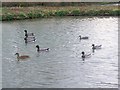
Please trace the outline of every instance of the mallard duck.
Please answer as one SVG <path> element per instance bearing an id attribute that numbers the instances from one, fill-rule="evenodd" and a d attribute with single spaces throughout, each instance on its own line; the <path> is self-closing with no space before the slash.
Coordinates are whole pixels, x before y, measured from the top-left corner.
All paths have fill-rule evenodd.
<path id="1" fill-rule="evenodd" d="M 92 55 L 90 54 L 85 54 L 84 50 L 82 53 L 81 51 L 82 56 L 81 56 L 83 60 L 86 58 L 90 57 Z"/>
<path id="2" fill-rule="evenodd" d="M 101 49 L 102 45 L 98 45 L 92 44 L 92 49 Z"/>
<path id="3" fill-rule="evenodd" d="M 24 30 L 26 38 L 27 37 L 31 36 L 34 37 L 34 33 L 28 33 L 27 30 Z"/>
<path id="4" fill-rule="evenodd" d="M 49 48 L 46 48 L 40 49 L 39 45 L 36 45 L 37 51 L 37 52 L 44 51 L 49 51 Z"/>
<path id="5" fill-rule="evenodd" d="M 25 55 L 19 56 L 19 53 L 14 54 L 17 55 L 18 62 L 19 60 L 20 59 L 24 59 L 31 58 L 27 55 Z"/>
<path id="6" fill-rule="evenodd" d="M 81 35 L 79 36 L 81 41 L 81 39 L 89 39 L 89 37 L 85 36 L 86 37 L 81 37 Z"/>

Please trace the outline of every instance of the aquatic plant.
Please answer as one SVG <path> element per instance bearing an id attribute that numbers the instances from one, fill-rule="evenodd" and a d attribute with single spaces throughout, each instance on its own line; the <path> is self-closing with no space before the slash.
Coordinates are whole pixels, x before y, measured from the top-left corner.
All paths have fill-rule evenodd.
<path id="1" fill-rule="evenodd" d="M 60 11 L 56 11 L 55 14 L 57 16 L 66 16 L 69 12 L 68 11 L 58 10 Z"/>
<path id="2" fill-rule="evenodd" d="M 27 18 L 27 15 L 24 13 L 22 12 L 18 14 L 18 19 L 23 19 Z"/>
<path id="3" fill-rule="evenodd" d="M 80 10 L 73 10 L 73 12 L 72 10 L 70 14 L 74 16 L 78 16 L 82 14 L 81 13 Z"/>
<path id="4" fill-rule="evenodd" d="M 7 13 L 4 17 L 5 19 L 9 21 L 10 20 L 14 20 L 15 15 L 10 13 Z"/>
<path id="5" fill-rule="evenodd" d="M 30 11 L 27 15 L 27 17 L 31 19 L 34 18 L 34 14 L 31 12 Z"/>
<path id="6" fill-rule="evenodd" d="M 114 11 L 110 11 L 109 14 L 115 16 L 119 16 L 120 14 L 120 10 L 112 10 Z"/>

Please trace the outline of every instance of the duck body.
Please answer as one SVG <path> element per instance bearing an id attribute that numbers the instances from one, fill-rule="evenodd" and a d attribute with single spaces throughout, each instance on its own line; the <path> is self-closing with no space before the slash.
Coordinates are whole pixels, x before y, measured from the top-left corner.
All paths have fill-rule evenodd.
<path id="1" fill-rule="evenodd" d="M 89 39 L 89 37 L 85 36 L 86 37 L 81 37 L 81 35 L 79 36 L 80 40 L 83 39 Z"/>
<path id="2" fill-rule="evenodd" d="M 42 48 L 44 49 L 40 49 L 39 51 L 49 51 L 49 48 Z"/>
<path id="3" fill-rule="evenodd" d="M 31 58 L 27 55 L 25 55 L 19 56 L 19 53 L 14 54 L 17 55 L 18 62 L 20 59 L 24 59 Z"/>
<path id="4" fill-rule="evenodd" d="M 36 41 L 35 37 L 26 37 L 24 38 L 25 42 L 26 43 L 31 42 L 35 42 Z"/>
<path id="5" fill-rule="evenodd" d="M 96 45 L 92 44 L 92 49 L 101 49 L 102 45 Z"/>
<path id="6" fill-rule="evenodd" d="M 36 45 L 37 51 L 37 52 L 44 51 L 49 51 L 49 48 L 46 48 L 40 49 L 39 45 Z"/>

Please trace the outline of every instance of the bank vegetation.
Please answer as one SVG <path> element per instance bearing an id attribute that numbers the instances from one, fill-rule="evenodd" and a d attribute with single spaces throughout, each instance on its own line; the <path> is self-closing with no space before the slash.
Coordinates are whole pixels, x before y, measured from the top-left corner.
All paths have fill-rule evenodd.
<path id="1" fill-rule="evenodd" d="M 59 5 L 57 6 L 53 4 L 53 6 L 49 5 L 43 5 L 45 4 L 41 5 L 31 6 L 30 5 L 23 7 L 25 6 L 6 6 L 4 5 L 1 9 L 2 13 L 1 11 L 0 17 L 1 16 L 0 20 L 6 21 L 11 20 L 21 20 L 25 19 L 42 18 L 48 18 L 58 16 L 58 17 L 69 16 L 118 16 L 120 15 L 120 11 L 117 5 L 115 6 L 103 5 L 97 4 L 81 3 L 81 6 L 80 3 L 76 5 L 74 2 L 74 5 L 65 5 L 63 6 Z M 21 5 L 20 3 L 19 5 Z"/>

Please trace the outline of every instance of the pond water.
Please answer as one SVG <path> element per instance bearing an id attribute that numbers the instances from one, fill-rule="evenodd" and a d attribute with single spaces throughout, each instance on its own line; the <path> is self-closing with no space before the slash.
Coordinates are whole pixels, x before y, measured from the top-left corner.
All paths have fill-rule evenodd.
<path id="1" fill-rule="evenodd" d="M 57 18 L 40 19 L 34 20 L 29 20 L 6 22 L 2 23 L 2 50 L 2 87 L 5 88 L 101 88 L 99 87 L 106 88 L 118 88 L 118 17 L 65 17 L 61 18 L 57 17 Z M 28 29 L 28 32 L 33 32 L 36 37 L 36 42 L 32 42 L 27 44 L 24 43 L 24 29 Z M 30 58 L 23 61 L 18 61 L 14 53 L 18 52 L 22 55 L 29 55 Z M 50 52 L 43 52 L 37 53 L 36 48 L 37 43 L 42 48 L 50 48 Z M 85 53 L 92 53 L 91 57 L 87 58 L 83 61 L 81 57 L 81 52 L 85 50 Z M 97 45 L 102 44 L 102 49 L 97 50 L 93 53 L 91 47 L 93 43 Z M 90 38 L 87 40 L 80 40 L 78 35 L 84 36 L 88 36 Z"/>

